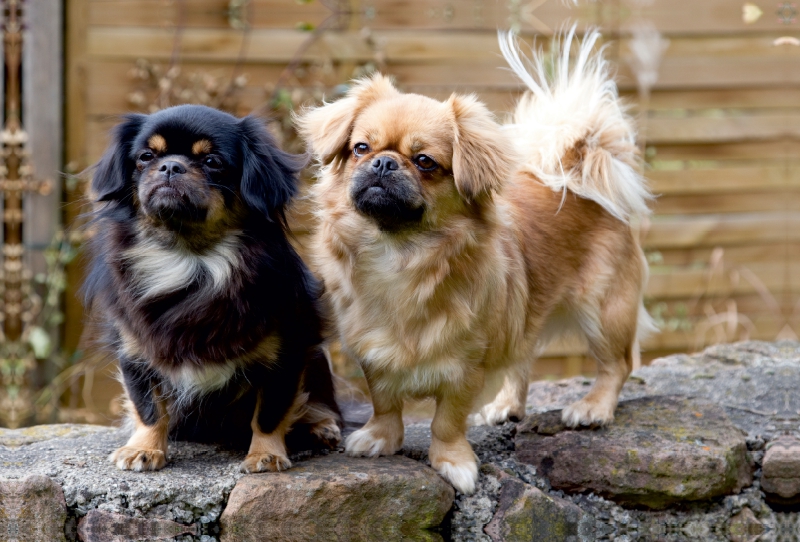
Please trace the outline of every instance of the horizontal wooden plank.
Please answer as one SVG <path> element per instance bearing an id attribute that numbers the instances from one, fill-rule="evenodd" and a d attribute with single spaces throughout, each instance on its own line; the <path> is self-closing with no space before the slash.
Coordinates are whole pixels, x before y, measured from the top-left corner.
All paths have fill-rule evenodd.
<path id="1" fill-rule="evenodd" d="M 770 263 L 755 262 L 736 266 L 738 275 L 731 275 L 727 272 L 710 276 L 706 270 L 687 270 L 671 269 L 665 272 L 651 271 L 646 292 L 647 299 L 665 299 L 684 298 L 704 294 L 712 297 L 758 293 L 759 289 L 765 288 L 769 291 L 781 292 L 788 291 L 800 293 L 800 262 Z"/>
<path id="2" fill-rule="evenodd" d="M 648 107 L 652 115 L 661 115 L 683 110 L 709 110 L 716 111 L 741 110 L 769 110 L 800 107 L 800 89 L 788 87 L 784 88 L 730 88 L 703 90 L 684 90 L 656 91 L 652 93 L 648 102 Z M 635 91 L 622 92 L 622 96 L 636 105 L 639 97 Z"/>
<path id="3" fill-rule="evenodd" d="M 652 21 L 663 33 L 680 35 L 737 32 L 761 32 L 782 29 L 782 23 L 770 13 L 775 7 L 761 6 L 767 13 L 748 25 L 743 22 L 741 6 L 728 0 L 657 0 L 633 9 L 627 6 L 615 8 L 611 5 L 587 2 L 573 4 L 554 0 L 533 3 L 455 2 L 440 0 L 373 0 L 343 15 L 343 24 L 355 27 L 366 26 L 375 28 L 486 29 L 505 28 L 512 22 L 520 25 L 523 31 L 551 32 L 564 24 L 567 20 L 596 25 L 611 30 L 619 28 L 628 29 L 629 20 L 644 19 Z M 190 27 L 224 27 L 229 25 L 228 0 L 192 0 L 190 6 L 181 2 L 158 0 L 94 0 L 89 3 L 90 24 L 117 26 L 174 26 L 180 24 Z M 331 11 L 319 2 L 298 3 L 281 0 L 250 0 L 247 11 L 247 20 L 253 28 L 292 28 L 299 22 L 318 22 L 331 15 Z"/>
<path id="4" fill-rule="evenodd" d="M 757 243 L 782 242 L 800 242 L 800 215 L 788 213 L 748 213 L 746 214 L 670 217 L 653 217 L 644 244 L 648 249 L 727 246 L 725 245 L 749 245 Z"/>
<path id="5" fill-rule="evenodd" d="M 774 14 L 775 4 L 759 0 L 755 2 L 763 11 L 763 16 L 748 24 L 743 21 L 742 3 L 725 0 L 704 0 L 699 2 L 692 0 L 653 0 L 637 4 L 631 3 L 622 4 L 619 20 L 624 31 L 628 31 L 638 20 L 649 20 L 663 33 L 671 35 L 680 35 L 728 33 L 758 33 L 768 31 L 780 31 L 786 27 Z M 604 6 L 606 15 L 610 8 Z"/>
<path id="6" fill-rule="evenodd" d="M 647 170 L 646 175 L 653 193 L 665 196 L 673 195 L 728 194 L 746 192 L 751 193 L 756 191 L 765 192 L 788 193 L 800 186 L 800 168 L 779 163 L 764 165 L 741 165 L 737 167 L 697 168 L 689 168 L 677 170 Z"/>
<path id="7" fill-rule="evenodd" d="M 755 262 L 770 262 L 776 265 L 782 265 L 789 261 L 800 261 L 800 243 L 788 243 L 781 240 L 770 243 L 760 243 L 753 245 L 718 247 L 695 247 L 672 249 L 664 249 L 653 251 L 650 256 L 651 266 L 659 265 L 698 268 L 702 269 L 708 266 L 712 259 L 712 252 L 716 250 L 722 250 L 721 256 L 724 263 L 733 265 L 740 264 L 746 265 Z"/>
<path id="8" fill-rule="evenodd" d="M 329 18 L 336 18 L 337 26 L 356 28 L 367 26 L 371 28 L 407 28 L 433 30 L 440 29 L 491 29 L 507 25 L 511 13 L 505 4 L 492 2 L 472 4 L 432 0 L 376 0 L 360 4 L 338 3 L 339 11 L 335 11 L 318 2 L 292 2 L 284 0 L 252 0 L 242 15 L 252 28 L 261 29 L 267 28 L 294 29 L 300 23 L 309 23 L 316 26 Z M 192 0 L 191 6 L 181 10 L 181 2 L 167 2 L 163 0 L 97 0 L 90 3 L 90 24 L 101 26 L 171 27 L 181 25 L 190 28 L 230 28 L 229 4 L 228 0 Z M 573 9 L 561 2 L 549 1 L 535 10 L 537 19 L 547 22 L 531 25 L 526 14 L 519 18 L 524 28 L 546 29 L 558 26 L 565 18 L 579 16 L 587 10 Z M 595 9 L 585 14 L 592 20 Z M 329 3 L 332 8 L 336 7 L 337 3 Z"/>
<path id="9" fill-rule="evenodd" d="M 778 166 L 792 163 L 800 158 L 800 141 L 794 140 L 784 140 L 780 141 L 764 141 L 678 145 L 659 144 L 647 149 L 654 154 L 649 159 L 657 164 L 664 162 L 671 165 L 676 161 L 692 162 L 699 165 L 686 164 L 687 166 L 708 169 L 708 162 L 716 162 L 715 167 L 722 163 L 739 166 L 747 162 L 755 162 L 760 165 Z"/>
<path id="10" fill-rule="evenodd" d="M 170 28 L 180 26 L 191 28 L 207 28 L 230 29 L 232 21 L 238 20 L 246 23 L 255 28 L 295 28 L 298 23 L 306 22 L 319 24 L 333 13 L 320 2 L 299 2 L 280 0 L 251 0 L 243 11 L 230 11 L 230 0 L 193 0 L 189 1 L 147 0 L 93 0 L 88 2 L 89 24 L 95 26 L 129 27 L 134 26 L 162 28 Z"/>
<path id="11" fill-rule="evenodd" d="M 668 143 L 681 143 L 685 144 L 741 141 L 746 140 L 797 138 L 800 134 L 800 108 L 780 111 L 765 111 L 725 114 L 721 112 L 717 117 L 691 116 L 672 118 L 657 117 L 648 119 L 645 131 L 640 129 L 640 137 L 645 135 L 649 144 Z"/>
<path id="12" fill-rule="evenodd" d="M 800 53 L 771 44 L 778 35 L 749 37 L 674 38 L 662 61 L 657 88 L 749 86 L 763 86 L 767 84 L 790 84 L 800 82 L 800 72 L 790 69 Z M 502 64 L 495 32 L 439 32 L 385 30 L 372 32 L 371 43 L 378 43 L 381 57 L 386 59 L 388 72 L 396 75 L 402 84 L 434 84 L 451 85 L 459 71 L 457 63 L 467 63 L 474 73 L 480 76 L 476 81 L 488 86 L 520 86 L 510 74 L 496 73 Z M 309 33 L 292 30 L 253 30 L 245 36 L 236 30 L 190 29 L 182 30 L 180 37 L 180 53 L 182 59 L 236 61 L 245 49 L 244 62 L 285 62 L 292 59 L 309 38 Z M 176 33 L 170 29 L 131 27 L 91 27 L 87 37 L 87 51 L 90 56 L 98 58 L 134 58 L 167 59 L 172 56 Z M 304 59 L 364 62 L 375 60 L 377 50 L 358 32 L 324 32 L 303 54 Z M 631 87 L 635 80 L 625 62 L 619 65 L 620 83 Z M 426 71 L 416 76 L 408 68 L 424 62 L 436 72 Z M 622 40 L 620 51 L 626 51 L 629 42 Z M 244 50 L 241 42 L 247 39 Z"/>
<path id="13" fill-rule="evenodd" d="M 651 206 L 656 215 L 690 215 L 725 213 L 774 212 L 800 212 L 800 186 L 793 189 L 787 189 L 767 192 L 698 194 L 677 196 L 673 195 L 660 195 Z"/>

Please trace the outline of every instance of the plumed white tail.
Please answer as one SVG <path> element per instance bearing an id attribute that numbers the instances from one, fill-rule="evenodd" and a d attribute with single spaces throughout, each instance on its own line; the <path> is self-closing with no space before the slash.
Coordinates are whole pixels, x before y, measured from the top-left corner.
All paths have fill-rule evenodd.
<path id="1" fill-rule="evenodd" d="M 581 43 L 576 57 L 571 63 L 570 50 L 575 39 L 575 26 L 557 41 L 561 46 L 554 50 L 551 64 L 541 50 L 535 51 L 530 59 L 521 53 L 519 44 L 511 33 L 499 33 L 500 48 L 508 64 L 529 89 L 520 100 L 513 115 L 513 124 L 505 127 L 513 134 L 517 150 L 523 158 L 522 170 L 529 172 L 555 190 L 563 192 L 565 197 L 568 190 L 581 197 L 595 201 L 620 220 L 627 222 L 632 218 L 649 214 L 647 203 L 652 197 L 639 171 L 639 155 L 632 122 L 621 103 L 602 50 L 593 51 L 600 34 L 596 31 L 589 32 Z"/>

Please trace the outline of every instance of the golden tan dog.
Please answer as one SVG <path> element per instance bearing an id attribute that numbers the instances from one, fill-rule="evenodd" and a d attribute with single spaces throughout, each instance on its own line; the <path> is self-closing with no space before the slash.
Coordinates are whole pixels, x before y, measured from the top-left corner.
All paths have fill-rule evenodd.
<path id="1" fill-rule="evenodd" d="M 649 193 L 637 171 L 638 155 L 633 132 L 601 55 L 592 53 L 597 34 L 586 37 L 570 70 L 570 32 L 551 79 L 541 60 L 524 62 L 511 38 L 500 37 L 506 59 L 531 90 L 519 103 L 512 124 L 500 127 L 485 106 L 471 96 L 452 95 L 446 102 L 400 92 L 381 75 L 356 82 L 343 100 L 307 111 L 298 119 L 300 130 L 323 167 L 314 191 L 320 223 L 312 253 L 317 271 L 324 279 L 343 347 L 360 362 L 370 388 L 375 413 L 366 425 L 346 440 L 349 454 L 375 456 L 396 453 L 403 441 L 402 405 L 404 397 L 433 396 L 437 401 L 429 456 L 433 467 L 463 493 L 473 492 L 477 478 L 477 460 L 465 436 L 469 414 L 477 409 L 484 423 L 497 423 L 524 416 L 529 363 L 553 335 L 569 330 L 583 333 L 598 364 L 598 378 L 586 397 L 564 410 L 564 420 L 571 426 L 612 422 L 619 392 L 638 353 L 637 331 L 650 324 L 641 302 L 648 268 L 629 220 L 646 212 Z"/>

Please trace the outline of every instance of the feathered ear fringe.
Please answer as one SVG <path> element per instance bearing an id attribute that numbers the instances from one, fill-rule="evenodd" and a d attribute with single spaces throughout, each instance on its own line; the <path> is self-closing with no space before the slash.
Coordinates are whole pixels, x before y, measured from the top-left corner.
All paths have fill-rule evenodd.
<path id="1" fill-rule="evenodd" d="M 243 163 L 242 169 L 241 190 L 242 199 L 251 208 L 261 213 L 268 218 L 285 226 L 285 208 L 299 191 L 297 175 L 307 162 L 306 155 L 292 155 L 281 150 L 260 120 L 252 116 L 248 116 L 239 121 L 239 129 L 241 134 Z"/>
<path id="2" fill-rule="evenodd" d="M 580 45 L 573 63 L 569 62 L 572 45 L 576 40 L 575 26 L 557 39 L 553 57 L 549 57 L 540 50 L 533 52 L 530 58 L 521 53 L 519 44 L 511 33 L 498 33 L 501 51 L 512 70 L 528 88 L 529 92 L 520 99 L 513 116 L 513 124 L 507 128 L 513 136 L 517 149 L 524 157 L 522 169 L 529 172 L 556 191 L 571 191 L 581 197 L 595 201 L 620 220 L 627 222 L 633 217 L 649 215 L 648 203 L 652 197 L 640 172 L 640 158 L 632 122 L 620 100 L 602 49 L 594 51 L 600 35 L 596 30 L 588 32 Z"/>
<path id="3" fill-rule="evenodd" d="M 355 119 L 360 111 L 378 99 L 399 94 L 388 77 L 378 74 L 355 81 L 345 97 L 335 102 L 318 107 L 304 110 L 294 118 L 299 133 L 309 146 L 311 151 L 321 164 L 328 165 L 341 155 L 348 144 Z"/>
<path id="4" fill-rule="evenodd" d="M 462 96 L 453 94 L 447 102 L 452 109 L 455 122 L 455 134 L 453 145 L 452 169 L 456 187 L 460 195 L 467 201 L 479 201 L 490 196 L 494 192 L 499 192 L 504 182 L 513 172 L 515 161 L 511 143 L 503 133 L 486 106 L 477 100 L 476 96 Z"/>
<path id="5" fill-rule="evenodd" d="M 126 189 L 130 187 L 131 175 L 135 166 L 133 159 L 130 155 L 133 150 L 131 147 L 146 116 L 141 114 L 130 114 L 125 116 L 123 122 L 116 126 L 113 131 L 111 142 L 100 161 L 93 167 L 91 187 L 92 194 L 96 201 L 114 201 L 121 200 L 130 195 L 126 193 Z"/>

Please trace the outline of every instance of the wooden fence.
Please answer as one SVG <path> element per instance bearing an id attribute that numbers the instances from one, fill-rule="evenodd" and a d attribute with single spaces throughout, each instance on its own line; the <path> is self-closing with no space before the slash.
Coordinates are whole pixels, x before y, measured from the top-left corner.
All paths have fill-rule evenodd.
<path id="1" fill-rule="evenodd" d="M 675 351 L 690 351 L 709 343 L 746 337 L 764 339 L 793 338 L 800 328 L 800 212 L 800 45 L 794 4 L 762 0 L 622 0 L 569 5 L 558 0 L 364 1 L 334 2 L 275 0 L 67 0 L 66 159 L 69 168 L 77 171 L 99 158 L 116 115 L 131 110 L 144 110 L 166 94 L 152 85 L 173 64 L 181 69 L 165 76 L 174 96 L 225 101 L 239 115 L 261 109 L 278 95 L 298 100 L 328 91 L 366 68 L 376 67 L 393 76 L 402 89 L 441 98 L 453 92 L 476 92 L 499 116 L 510 109 L 522 87 L 502 65 L 495 30 L 515 27 L 525 39 L 537 38 L 545 46 L 552 32 L 573 21 L 582 29 L 594 25 L 602 30 L 623 91 L 645 123 L 647 174 L 658 197 L 653 218 L 642 230 L 651 265 L 647 304 L 665 330 L 645 343 L 645 359 Z M 643 102 L 630 61 L 638 30 L 651 24 L 667 42 L 649 98 Z M 580 345 L 555 344 L 536 368 L 536 374 L 561 376 L 593 371 Z M 74 347 L 80 332 L 80 306 L 70 302 L 66 332 L 68 343 Z M 80 270 L 72 269 L 72 282 L 78 281 Z M 275 94 L 278 83 L 285 93 Z"/>

